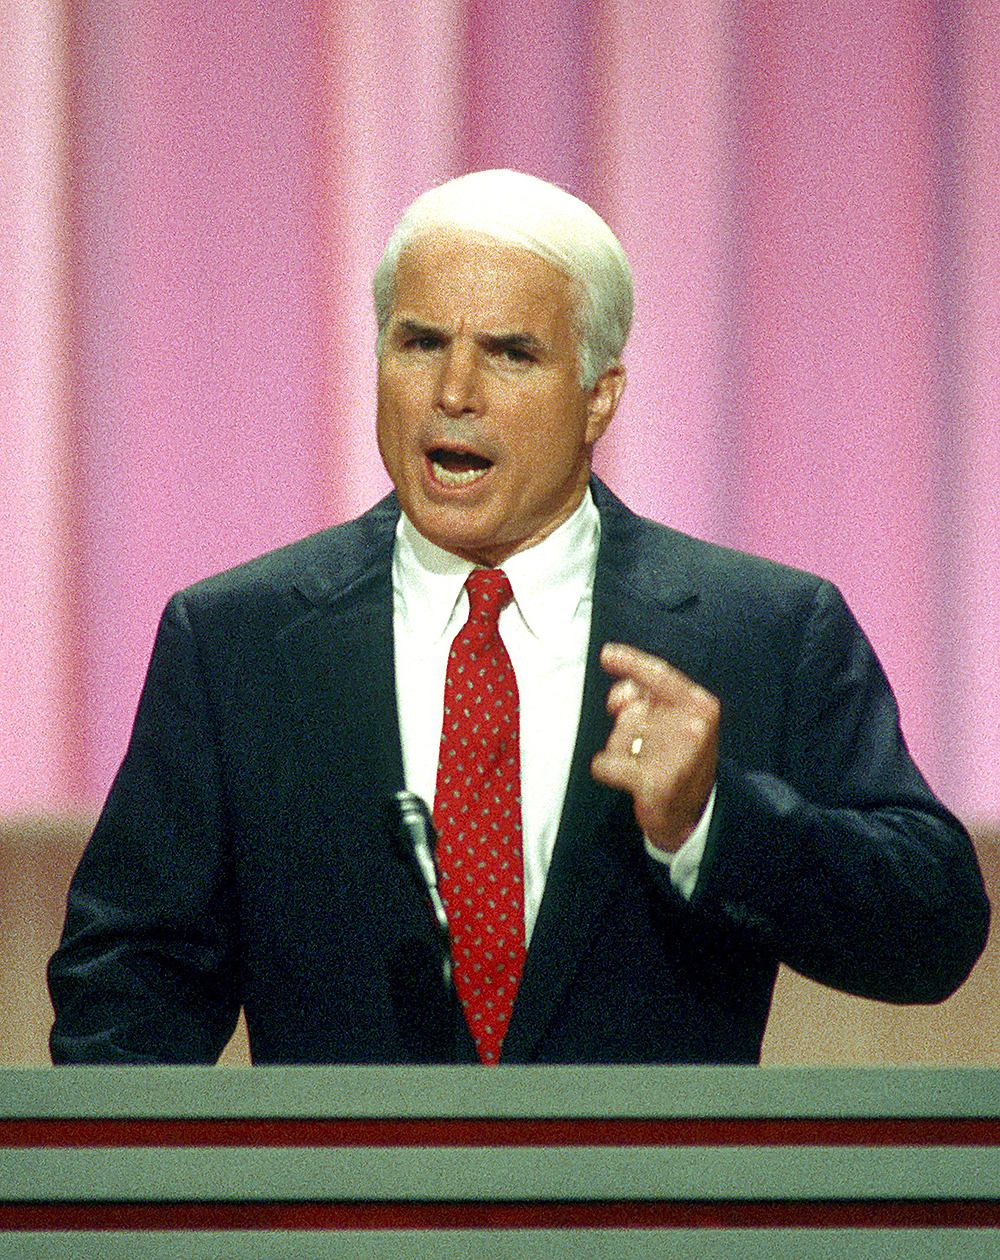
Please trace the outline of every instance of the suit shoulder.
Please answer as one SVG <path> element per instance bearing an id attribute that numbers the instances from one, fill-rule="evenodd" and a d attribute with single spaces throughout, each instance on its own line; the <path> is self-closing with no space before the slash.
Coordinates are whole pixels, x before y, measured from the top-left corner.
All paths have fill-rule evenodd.
<path id="1" fill-rule="evenodd" d="M 781 594 L 792 597 L 812 599 L 820 587 L 831 586 L 829 582 L 817 574 L 754 554 L 688 535 L 661 525 L 665 545 L 677 555 L 687 571 L 712 589 L 740 591 L 746 598 L 758 594 L 769 599 Z"/>
<path id="2" fill-rule="evenodd" d="M 321 603 L 380 572 L 388 570 L 399 512 L 392 494 L 359 517 L 295 541 L 195 583 L 178 593 L 173 599 L 192 609 L 207 610 L 217 607 L 249 606 L 294 598 L 298 606 Z"/>
<path id="3" fill-rule="evenodd" d="M 689 589 L 704 597 L 713 595 L 727 603 L 731 598 L 746 604 L 762 600 L 773 608 L 786 603 L 811 602 L 822 587 L 833 593 L 836 589 L 817 574 L 696 537 L 633 513 L 604 487 L 597 496 L 602 519 L 602 542 L 638 586 L 666 585 L 680 592 Z"/>

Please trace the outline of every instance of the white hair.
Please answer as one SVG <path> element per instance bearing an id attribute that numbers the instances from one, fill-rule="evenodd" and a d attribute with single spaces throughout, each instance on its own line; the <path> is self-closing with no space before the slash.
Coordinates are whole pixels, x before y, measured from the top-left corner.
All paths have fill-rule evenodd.
<path id="1" fill-rule="evenodd" d="M 378 332 L 377 353 L 381 354 L 383 337 L 393 306 L 396 269 L 402 250 L 418 236 L 445 226 L 478 232 L 536 253 L 570 278 L 579 292 L 576 326 L 580 341 L 580 386 L 589 390 L 604 370 L 621 357 L 631 323 L 634 299 L 630 265 L 617 239 L 599 215 L 582 201 L 554 185 L 514 170 L 485 170 L 465 175 L 425 192 L 409 206 L 393 232 L 373 277 L 372 288 Z"/>

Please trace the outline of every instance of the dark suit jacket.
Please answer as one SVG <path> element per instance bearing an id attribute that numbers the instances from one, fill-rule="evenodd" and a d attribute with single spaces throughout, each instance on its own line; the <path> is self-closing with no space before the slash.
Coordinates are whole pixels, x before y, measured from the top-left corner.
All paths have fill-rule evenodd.
<path id="1" fill-rule="evenodd" d="M 883 671 L 835 589 L 817 578 L 698 541 L 634 516 L 595 480 L 602 529 L 583 709 L 562 822 L 503 1056 L 507 1062 L 751 1062 L 757 1060 L 778 960 L 839 989 L 890 1001 L 937 1001 L 961 983 L 983 945 L 989 912 L 969 838 L 931 793 L 906 753 Z M 242 1002 L 256 1062 L 475 1061 L 474 1049 L 440 982 L 426 897 L 385 836 L 381 803 L 403 783 L 394 689 L 390 560 L 398 509 L 392 496 L 361 517 L 198 585 L 172 599 L 161 624 L 128 753 L 70 892 L 66 932 L 49 972 L 57 1018 L 51 1044 L 56 1061 L 213 1061 L 230 1035 Z M 687 904 L 644 852 L 628 798 L 593 782 L 587 766 L 610 730 L 597 649 L 612 638 L 663 657 L 721 698 L 723 716 L 717 806 L 695 897 Z"/>

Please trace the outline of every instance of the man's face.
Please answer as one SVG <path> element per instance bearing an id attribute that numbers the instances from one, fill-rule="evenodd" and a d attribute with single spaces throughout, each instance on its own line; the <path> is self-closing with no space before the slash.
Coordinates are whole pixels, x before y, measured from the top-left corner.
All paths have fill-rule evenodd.
<path id="1" fill-rule="evenodd" d="M 399 259 L 392 312 L 385 332 L 378 374 L 378 442 L 383 462 L 396 488 L 402 508 L 420 532 L 441 547 L 480 564 L 495 565 L 550 534 L 580 503 L 587 483 L 592 447 L 613 415 L 625 378 L 619 365 L 608 370 L 589 391 L 579 387 L 573 295 L 570 279 L 536 254 L 474 232 L 441 229 L 410 244 Z"/>

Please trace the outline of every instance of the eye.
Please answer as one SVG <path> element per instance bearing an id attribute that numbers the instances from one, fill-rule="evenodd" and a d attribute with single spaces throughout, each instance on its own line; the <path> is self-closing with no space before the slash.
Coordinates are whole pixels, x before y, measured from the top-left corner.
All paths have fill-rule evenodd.
<path id="1" fill-rule="evenodd" d="M 442 343 L 441 335 L 431 332 L 420 332 L 412 334 L 405 338 L 403 344 L 405 349 L 414 350 L 425 353 L 430 352 L 440 347 Z"/>
<path id="2" fill-rule="evenodd" d="M 536 347 L 523 337 L 513 337 L 509 339 L 499 339 L 492 347 L 492 351 L 499 360 L 507 364 L 518 367 L 524 367 L 536 363 L 539 357 Z"/>
<path id="3" fill-rule="evenodd" d="M 442 331 L 410 321 L 402 321 L 394 331 L 394 343 L 401 351 L 424 354 L 437 350 L 444 342 Z"/>

